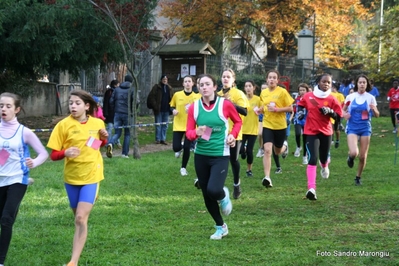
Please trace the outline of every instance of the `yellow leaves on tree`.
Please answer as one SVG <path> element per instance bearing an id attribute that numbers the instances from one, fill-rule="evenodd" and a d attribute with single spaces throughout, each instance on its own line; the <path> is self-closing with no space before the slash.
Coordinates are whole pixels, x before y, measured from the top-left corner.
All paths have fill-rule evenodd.
<path id="1" fill-rule="evenodd" d="M 216 36 L 222 36 L 228 39 L 238 35 L 249 41 L 257 41 L 251 45 L 266 43 L 268 48 L 268 60 L 273 60 L 278 53 L 290 54 L 296 47 L 296 33 L 306 26 L 311 30 L 315 30 L 316 50 L 316 58 L 331 66 L 340 67 L 346 59 L 341 56 L 340 49 L 350 43 L 356 20 L 367 18 L 367 9 L 362 6 L 360 0 L 316 0 L 312 1 L 300 0 L 285 0 L 281 1 L 271 0 L 257 0 L 253 1 L 233 0 L 165 0 L 160 2 L 162 9 L 161 14 L 179 25 L 177 33 L 181 39 L 187 40 L 196 35 L 205 41 L 210 41 Z"/>

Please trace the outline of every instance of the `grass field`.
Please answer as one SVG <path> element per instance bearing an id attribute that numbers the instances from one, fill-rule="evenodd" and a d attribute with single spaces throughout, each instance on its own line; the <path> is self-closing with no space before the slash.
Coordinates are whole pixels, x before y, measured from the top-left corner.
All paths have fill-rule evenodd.
<path id="1" fill-rule="evenodd" d="M 347 151 L 345 134 L 342 134 L 341 147 L 331 150 L 330 178 L 323 181 L 318 173 L 317 180 L 317 202 L 303 199 L 307 190 L 306 167 L 301 164 L 302 160 L 291 155 L 295 148 L 293 130 L 289 139 L 290 155 L 282 163 L 283 173 L 279 175 L 272 174 L 273 188 L 268 190 L 262 186 L 263 170 L 260 158 L 255 158 L 253 179 L 245 177 L 246 163 L 241 159 L 241 181 L 243 193 L 240 199 L 233 201 L 233 212 L 225 220 L 229 227 L 230 234 L 220 241 L 210 240 L 209 236 L 214 232 L 213 222 L 205 208 L 201 194 L 192 184 L 195 177 L 192 155 L 188 168 L 189 176 L 183 178 L 179 172 L 181 159 L 176 159 L 172 150 L 146 154 L 140 160 L 117 158 L 104 158 L 105 170 L 105 180 L 101 183 L 100 196 L 92 212 L 89 222 L 89 235 L 79 265 L 286 265 L 399 265 L 399 240 L 398 165 L 394 165 L 395 138 L 388 118 L 373 119 L 374 132 L 362 186 L 354 186 L 357 162 L 352 170 L 346 166 Z M 69 261 L 74 230 L 73 215 L 69 208 L 62 180 L 63 162 L 48 162 L 32 171 L 31 176 L 36 179 L 23 200 L 15 226 L 13 238 L 6 262 L 7 266 L 41 265 L 48 266 L 62 265 Z M 150 129 L 141 133 L 140 139 L 142 144 L 153 142 L 153 133 Z M 231 171 L 226 184 L 232 190 L 232 176 Z M 171 140 L 171 132 L 169 127 L 168 140 Z"/>

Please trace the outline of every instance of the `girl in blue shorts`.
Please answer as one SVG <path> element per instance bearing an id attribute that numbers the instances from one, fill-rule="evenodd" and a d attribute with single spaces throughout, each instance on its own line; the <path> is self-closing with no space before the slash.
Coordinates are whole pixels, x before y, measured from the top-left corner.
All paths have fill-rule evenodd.
<path id="1" fill-rule="evenodd" d="M 65 186 L 68 197 L 75 219 L 75 234 L 74 232 L 72 255 L 70 261 L 66 266 L 77 266 L 79 259 L 87 238 L 88 219 L 93 206 L 98 194 L 99 186 L 99 182 L 104 179 L 103 172 L 103 160 L 99 148 L 107 143 L 108 134 L 103 121 L 93 116 L 94 112 L 98 106 L 90 94 L 82 90 L 75 90 L 71 92 L 69 100 L 69 108 L 71 115 L 60 121 L 55 127 L 51 135 L 47 145 L 52 151 L 50 156 L 52 160 L 58 160 L 65 159 L 64 168 L 64 178 Z"/>
<path id="2" fill-rule="evenodd" d="M 354 159 L 359 155 L 359 163 L 357 173 L 355 180 L 355 185 L 361 185 L 361 175 L 365 167 L 370 141 L 371 131 L 372 133 L 371 120 L 371 116 L 379 117 L 380 114 L 377 108 L 377 104 L 374 96 L 368 93 L 372 88 L 369 80 L 367 76 L 362 74 L 357 77 L 355 82 L 354 93 L 350 94 L 346 97 L 343 109 L 344 111 L 344 118 L 347 119 L 346 131 L 349 154 L 347 161 L 348 165 L 351 169 L 354 165 Z M 360 150 L 358 146 L 358 141 L 360 144 Z"/>

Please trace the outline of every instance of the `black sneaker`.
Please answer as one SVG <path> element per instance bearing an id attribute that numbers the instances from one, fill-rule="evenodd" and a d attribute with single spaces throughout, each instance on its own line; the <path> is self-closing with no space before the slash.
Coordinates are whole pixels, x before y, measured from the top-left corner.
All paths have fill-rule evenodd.
<path id="1" fill-rule="evenodd" d="M 233 194 L 233 198 L 236 199 L 238 199 L 241 195 L 241 189 L 239 184 L 238 186 L 234 186 Z"/>
<path id="2" fill-rule="evenodd" d="M 338 142 L 340 141 L 335 141 L 335 148 L 338 148 L 340 143 Z"/>
<path id="3" fill-rule="evenodd" d="M 355 185 L 358 186 L 362 185 L 361 180 L 360 178 L 355 178 L 354 181 L 355 181 Z"/>
<path id="4" fill-rule="evenodd" d="M 281 174 L 282 173 L 282 169 L 283 168 L 279 167 L 275 170 L 275 174 Z"/>
<path id="5" fill-rule="evenodd" d="M 197 177 L 194 182 L 194 186 L 198 189 L 202 189 L 201 188 Z"/>
<path id="6" fill-rule="evenodd" d="M 348 155 L 347 162 L 349 168 L 353 168 L 354 164 L 354 159 L 349 156 Z"/>
<path id="7" fill-rule="evenodd" d="M 306 194 L 306 198 L 310 200 L 317 200 L 316 191 L 312 188 L 308 190 Z"/>
<path id="8" fill-rule="evenodd" d="M 251 170 L 250 170 L 246 171 L 247 178 L 248 177 L 253 177 L 253 174 Z"/>
<path id="9" fill-rule="evenodd" d="M 273 187 L 272 182 L 270 178 L 271 177 L 264 177 L 262 181 L 262 185 L 266 187 L 266 188 Z"/>

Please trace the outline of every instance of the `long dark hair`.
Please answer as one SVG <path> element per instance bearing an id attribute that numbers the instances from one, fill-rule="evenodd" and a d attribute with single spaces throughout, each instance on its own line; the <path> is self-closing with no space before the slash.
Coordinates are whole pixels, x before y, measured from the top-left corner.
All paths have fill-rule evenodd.
<path id="1" fill-rule="evenodd" d="M 71 90 L 70 96 L 76 96 L 80 98 L 84 103 L 85 104 L 89 103 L 89 108 L 86 112 L 86 115 L 94 116 L 94 112 L 98 110 L 97 104 L 93 98 L 92 95 L 87 92 L 83 90 L 73 90 L 72 92 Z"/>
<path id="2" fill-rule="evenodd" d="M 359 79 L 361 78 L 365 78 L 367 82 L 366 92 L 370 92 L 372 88 L 370 81 L 370 80 L 365 74 L 362 74 L 358 75 L 355 81 L 355 85 L 353 89 L 355 93 L 356 92 L 358 91 L 358 86 L 357 84 Z"/>

